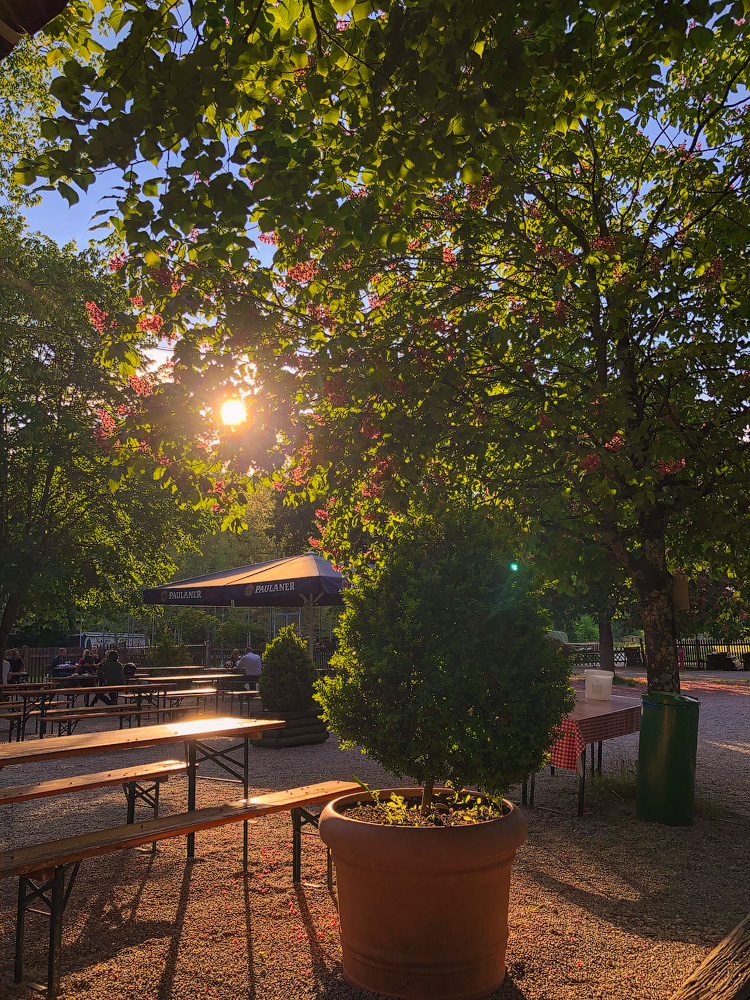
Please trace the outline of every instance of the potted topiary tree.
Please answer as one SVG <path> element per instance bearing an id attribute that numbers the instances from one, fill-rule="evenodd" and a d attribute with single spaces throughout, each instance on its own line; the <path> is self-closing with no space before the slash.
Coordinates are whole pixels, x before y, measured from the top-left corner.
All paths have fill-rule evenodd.
<path id="1" fill-rule="evenodd" d="M 266 648 L 263 658 L 263 667 L 259 680 L 259 688 L 264 710 L 272 713 L 275 718 L 283 718 L 286 723 L 284 728 L 266 732 L 254 745 L 264 747 L 284 747 L 325 741 L 329 735 L 328 729 L 320 717 L 320 710 L 313 700 L 314 685 L 317 675 L 315 668 L 308 655 L 306 645 L 292 627 L 281 628 L 276 638 Z"/>
<path id="2" fill-rule="evenodd" d="M 400 778 L 410 777 L 422 787 L 364 792 L 335 800 L 321 814 L 320 836 L 332 851 L 337 873 L 344 976 L 355 987 L 411 1000 L 482 997 L 497 989 L 504 977 L 510 871 L 517 847 L 525 840 L 526 823 L 519 809 L 498 796 L 543 765 L 555 729 L 574 702 L 566 662 L 547 640 L 548 623 L 520 573 L 509 571 L 513 556 L 498 543 L 497 532 L 482 514 L 463 509 L 415 518 L 399 528 L 382 563 L 353 582 L 338 632 L 340 645 L 331 663 L 337 673 L 318 682 L 316 696 L 344 747 L 357 746 Z M 481 791 L 462 795 L 438 785 L 448 780 L 454 789 L 475 788 Z"/>

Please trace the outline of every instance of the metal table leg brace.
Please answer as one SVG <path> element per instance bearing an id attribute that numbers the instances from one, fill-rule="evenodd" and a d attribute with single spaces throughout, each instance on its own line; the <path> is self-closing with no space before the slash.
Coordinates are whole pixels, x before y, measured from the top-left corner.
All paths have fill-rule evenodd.
<path id="1" fill-rule="evenodd" d="M 23 976 L 23 959 L 25 916 L 27 912 L 38 913 L 49 917 L 50 922 L 48 956 L 47 1000 L 55 1000 L 59 989 L 59 961 L 62 937 L 62 919 L 78 870 L 80 861 L 70 865 L 60 865 L 54 868 L 52 876 L 46 878 L 47 872 L 41 872 L 19 878 L 15 952 L 14 983 L 21 983 Z M 47 909 L 35 909 L 29 904 L 38 899 Z M 70 873 L 66 887 L 65 881 L 68 869 Z"/>
<path id="2" fill-rule="evenodd" d="M 199 740 L 192 740 L 186 744 L 186 750 L 188 769 L 188 811 L 194 811 L 196 803 L 196 786 L 197 764 L 207 762 L 213 762 L 237 780 L 243 783 L 244 798 L 248 798 L 249 782 L 249 737 L 245 737 L 241 742 L 236 742 L 224 749 L 217 749 Z M 243 865 L 246 872 L 248 864 L 248 821 L 243 821 Z M 195 858 L 195 834 L 192 832 L 187 835 L 187 859 Z M 230 755 L 241 749 L 243 750 L 242 764 Z"/>

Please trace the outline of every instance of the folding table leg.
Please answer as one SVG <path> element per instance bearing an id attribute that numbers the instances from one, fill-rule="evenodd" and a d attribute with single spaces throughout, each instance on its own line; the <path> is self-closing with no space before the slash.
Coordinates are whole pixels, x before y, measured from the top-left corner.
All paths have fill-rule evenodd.
<path id="1" fill-rule="evenodd" d="M 578 816 L 582 816 L 584 811 L 585 778 L 586 768 L 586 751 L 585 747 L 579 758 L 578 767 L 579 780 L 578 793 Z"/>
<path id="2" fill-rule="evenodd" d="M 59 989 L 59 963 L 62 941 L 62 921 L 65 904 L 65 867 L 61 865 L 55 868 L 51 889 L 50 914 L 50 928 L 48 966 L 48 979 L 47 996 L 48 1000 L 55 1000 Z"/>
<path id="3" fill-rule="evenodd" d="M 602 771 L 602 756 L 603 742 L 599 741 L 598 745 L 597 762 L 597 767 L 598 773 L 601 777 Z"/>
<path id="4" fill-rule="evenodd" d="M 249 738 L 245 736 L 244 743 L 243 765 L 244 783 L 244 799 L 247 800 L 249 792 Z M 243 872 L 248 872 L 248 820 L 243 821 Z"/>
<path id="5" fill-rule="evenodd" d="M 16 928 L 14 975 L 14 983 L 18 983 L 22 982 L 23 974 L 23 957 L 26 905 L 25 907 L 27 889 L 29 880 L 23 876 L 19 877 L 17 909 Z"/>
<path id="6" fill-rule="evenodd" d="M 187 743 L 188 773 L 188 800 L 187 807 L 189 812 L 194 811 L 196 800 L 196 745 L 194 741 Z M 188 859 L 193 859 L 195 851 L 195 833 L 191 832 L 187 834 L 187 855 Z"/>

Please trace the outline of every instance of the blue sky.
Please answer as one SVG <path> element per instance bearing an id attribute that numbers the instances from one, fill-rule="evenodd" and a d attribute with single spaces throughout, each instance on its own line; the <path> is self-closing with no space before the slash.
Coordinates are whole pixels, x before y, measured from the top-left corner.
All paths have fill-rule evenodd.
<path id="1" fill-rule="evenodd" d="M 109 182 L 101 178 L 89 190 L 75 206 L 69 206 L 66 200 L 55 191 L 44 192 L 42 202 L 34 208 L 22 210 L 32 231 L 37 231 L 52 238 L 61 245 L 74 239 L 81 249 L 85 248 L 91 240 L 99 240 L 107 236 L 109 229 L 100 229 L 90 232 L 89 228 L 92 223 L 92 215 L 112 203 L 100 200 L 110 192 Z M 97 219 L 94 224 L 103 220 Z"/>

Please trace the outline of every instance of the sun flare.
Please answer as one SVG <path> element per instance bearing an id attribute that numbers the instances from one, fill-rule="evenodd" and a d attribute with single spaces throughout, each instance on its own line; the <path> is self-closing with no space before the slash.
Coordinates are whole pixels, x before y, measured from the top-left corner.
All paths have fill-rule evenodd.
<path id="1" fill-rule="evenodd" d="M 228 426 L 233 426 L 243 423 L 247 417 L 247 413 L 245 405 L 243 401 L 236 398 L 225 400 L 221 407 L 221 417 L 224 424 Z"/>

